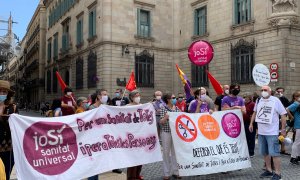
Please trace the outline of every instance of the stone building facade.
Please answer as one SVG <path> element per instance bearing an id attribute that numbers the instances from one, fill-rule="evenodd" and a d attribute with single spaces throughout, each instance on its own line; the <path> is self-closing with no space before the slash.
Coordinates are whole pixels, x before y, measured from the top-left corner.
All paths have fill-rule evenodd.
<path id="1" fill-rule="evenodd" d="M 44 86 L 45 82 L 44 78 L 45 62 L 45 53 L 46 47 L 45 49 L 46 41 L 45 42 L 46 34 L 46 9 L 41 0 L 37 7 L 29 24 L 28 24 L 25 41 L 25 54 L 22 53 L 21 57 L 25 59 L 23 66 L 19 69 L 24 71 L 23 76 L 19 78 L 18 82 L 22 84 L 22 91 L 19 98 L 21 98 L 23 102 L 31 103 L 33 107 L 37 108 L 39 103 L 39 102 L 43 101 L 45 97 L 44 92 Z"/>
<path id="2" fill-rule="evenodd" d="M 145 101 L 150 101 L 154 91 L 159 90 L 177 93 L 183 91 L 175 66 L 176 62 L 192 82 L 193 87 L 206 86 L 214 98 L 216 96 L 208 81 L 204 70 L 208 68 L 211 73 L 223 84 L 238 83 L 242 85 L 242 91 L 254 91 L 258 89 L 251 77 L 253 65 L 261 62 L 267 66 L 271 63 L 279 63 L 279 75 L 278 82 L 272 83 L 270 87 L 283 86 L 290 95 L 300 84 L 298 80 L 299 73 L 297 69 L 300 50 L 299 1 L 295 0 L 286 1 L 278 0 L 231 0 L 227 1 L 219 0 L 167 0 L 163 1 L 151 0 L 124 0 L 120 1 L 104 0 L 43 0 L 46 7 L 47 24 L 46 45 L 45 78 L 46 101 L 62 95 L 55 74 L 57 70 L 69 86 L 73 88 L 76 96 L 86 96 L 92 93 L 97 89 L 106 88 L 112 96 L 115 88 L 124 87 L 132 69 L 135 73 L 137 84 Z M 187 49 L 192 42 L 201 39 L 211 42 L 214 48 L 214 59 L 207 67 L 197 67 L 191 64 L 187 57 Z"/>

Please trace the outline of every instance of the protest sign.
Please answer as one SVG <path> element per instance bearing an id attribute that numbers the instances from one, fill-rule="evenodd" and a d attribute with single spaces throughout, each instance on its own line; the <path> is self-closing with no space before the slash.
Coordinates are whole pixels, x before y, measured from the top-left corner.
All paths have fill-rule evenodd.
<path id="1" fill-rule="evenodd" d="M 248 168 L 252 166 L 251 165 L 243 123 L 242 114 L 240 110 L 231 110 L 229 111 L 224 111 L 216 112 L 211 115 L 206 113 L 196 113 L 192 114 L 180 112 L 175 112 L 169 113 L 170 117 L 169 123 L 170 123 L 171 132 L 177 161 L 179 168 L 179 175 L 184 176 L 202 175 Z"/>
<path id="2" fill-rule="evenodd" d="M 258 104 L 257 105 L 257 111 L 255 121 L 259 123 L 262 123 L 271 124 L 273 117 L 273 115 L 275 107 L 275 101 L 273 99 L 269 98 L 268 99 L 260 98 L 260 100 Z"/>
<path id="3" fill-rule="evenodd" d="M 189 60 L 194 64 L 198 66 L 203 66 L 210 63 L 213 58 L 214 54 L 214 51 L 212 45 L 208 42 L 203 40 L 199 40 L 194 42 L 189 46 L 188 53 Z"/>
<path id="4" fill-rule="evenodd" d="M 12 139 L 18 180 L 27 179 L 81 179 L 114 169 L 130 167 L 154 162 L 161 161 L 162 159 L 157 133 L 155 115 L 155 111 L 151 103 L 143 105 L 116 107 L 101 105 L 99 108 L 75 115 L 50 118 L 44 118 L 28 117 L 15 114 L 11 115 L 9 121 L 12 134 Z"/>
<path id="5" fill-rule="evenodd" d="M 268 69 L 265 65 L 261 64 L 256 64 L 253 69 L 252 71 L 252 75 L 253 79 L 256 84 L 256 85 L 261 86 L 267 85 L 269 84 L 271 79 L 269 70 Z"/>

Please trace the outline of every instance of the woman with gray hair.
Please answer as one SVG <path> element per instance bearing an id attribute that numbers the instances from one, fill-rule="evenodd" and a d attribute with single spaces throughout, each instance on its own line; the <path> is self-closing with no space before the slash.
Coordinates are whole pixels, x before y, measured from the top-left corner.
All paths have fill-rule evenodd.
<path id="1" fill-rule="evenodd" d="M 127 168 L 127 180 L 140 180 L 144 179 L 143 176 L 140 175 L 142 169 L 142 165 L 140 165 L 136 166 Z M 129 97 L 130 103 L 126 105 L 128 106 L 137 105 L 141 104 L 140 103 L 140 92 L 138 90 L 134 90 L 129 93 Z"/>

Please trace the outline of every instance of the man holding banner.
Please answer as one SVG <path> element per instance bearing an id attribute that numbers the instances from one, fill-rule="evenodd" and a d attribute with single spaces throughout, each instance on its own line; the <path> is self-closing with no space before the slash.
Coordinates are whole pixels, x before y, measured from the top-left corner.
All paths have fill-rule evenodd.
<path id="1" fill-rule="evenodd" d="M 249 132 L 253 132 L 253 124 L 255 119 L 258 125 L 258 131 L 259 149 L 260 153 L 264 156 L 264 158 L 266 165 L 266 171 L 260 175 L 261 178 L 272 177 L 272 180 L 277 180 L 281 179 L 280 164 L 281 163 L 280 156 L 280 149 L 278 137 L 279 131 L 278 133 L 279 125 L 279 115 L 281 116 L 282 126 L 281 133 L 284 137 L 286 134 L 285 125 L 286 127 L 286 118 L 285 114 L 287 113 L 284 107 L 278 98 L 271 96 L 271 88 L 268 86 L 262 86 L 261 90 L 261 94 L 262 98 L 256 101 L 256 104 L 254 108 L 254 111 L 249 128 Z M 273 159 L 275 168 L 275 172 L 272 172 L 271 163 L 271 156 Z"/>

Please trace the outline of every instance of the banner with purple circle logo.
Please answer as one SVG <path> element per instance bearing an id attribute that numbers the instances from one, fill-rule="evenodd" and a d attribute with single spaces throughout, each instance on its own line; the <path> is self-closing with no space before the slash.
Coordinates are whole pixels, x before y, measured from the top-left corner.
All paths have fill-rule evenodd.
<path id="1" fill-rule="evenodd" d="M 120 169 L 145 164 L 157 162 L 162 160 L 161 150 L 157 133 L 155 114 L 155 109 L 151 103 L 141 105 L 118 107 L 102 105 L 98 108 L 74 115 L 48 118 L 22 116 L 17 114 L 12 114 L 9 119 L 13 147 L 14 149 L 15 165 L 17 173 L 17 179 L 21 180 L 26 179 L 32 180 L 41 179 L 45 180 L 62 179 L 82 179 L 115 169 Z"/>
<path id="2" fill-rule="evenodd" d="M 212 45 L 208 42 L 203 40 L 199 40 L 194 42 L 189 46 L 188 53 L 189 60 L 194 64 L 198 66 L 203 66 L 210 63 L 213 58 L 214 54 L 214 51 Z"/>

